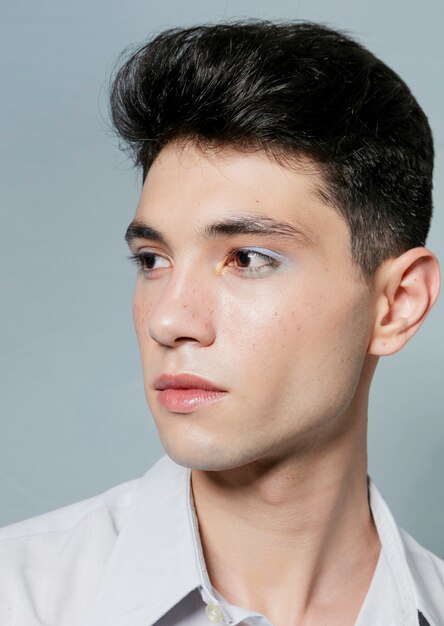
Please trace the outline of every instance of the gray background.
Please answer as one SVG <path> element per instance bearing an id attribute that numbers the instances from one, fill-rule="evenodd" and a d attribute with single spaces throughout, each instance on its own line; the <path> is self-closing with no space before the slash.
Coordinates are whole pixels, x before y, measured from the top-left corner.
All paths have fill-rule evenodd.
<path id="1" fill-rule="evenodd" d="M 403 76 L 429 116 L 436 140 L 435 216 L 428 245 L 443 260 L 443 167 L 444 107 L 442 1 L 371 0 L 249 1 L 245 0 L 172 2 L 93 0 L 87 2 L 2 0 L 0 7 L 1 107 L 0 352 L 0 525 L 41 513 L 92 495 L 145 472 L 164 452 L 144 399 L 138 351 L 132 326 L 131 301 L 135 271 L 128 261 L 122 234 L 134 214 L 140 182 L 106 125 L 106 80 L 118 54 L 130 43 L 141 42 L 164 28 L 241 17 L 316 19 L 350 31 Z M 444 458 L 443 301 L 441 297 L 423 328 L 400 353 L 380 360 L 370 400 L 369 472 L 387 500 L 399 523 L 430 549 L 444 558 Z"/>

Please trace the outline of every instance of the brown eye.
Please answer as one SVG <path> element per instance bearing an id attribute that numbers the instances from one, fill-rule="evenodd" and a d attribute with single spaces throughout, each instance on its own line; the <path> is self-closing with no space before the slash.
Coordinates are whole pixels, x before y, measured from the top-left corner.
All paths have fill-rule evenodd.
<path id="1" fill-rule="evenodd" d="M 157 255 L 149 254 L 144 254 L 138 256 L 139 261 L 142 268 L 146 270 L 153 269 L 153 268 L 155 264 L 155 256 Z"/>
<path id="2" fill-rule="evenodd" d="M 247 275 L 251 275 L 261 273 L 268 272 L 274 268 L 278 268 L 281 264 L 278 260 L 269 255 L 264 254 L 252 249 L 236 249 L 230 254 L 228 266 L 233 268 L 236 273 Z"/>
<path id="3" fill-rule="evenodd" d="M 242 250 L 240 250 L 235 252 L 234 257 L 240 264 L 243 267 L 248 267 L 251 260 L 249 252 Z"/>
<path id="4" fill-rule="evenodd" d="M 162 269 L 168 266 L 168 260 L 161 256 L 152 252 L 145 251 L 139 251 L 139 252 L 128 257 L 131 261 L 135 263 L 139 270 L 145 277 L 149 277 L 158 269 Z M 165 264 L 161 265 L 163 261 Z"/>

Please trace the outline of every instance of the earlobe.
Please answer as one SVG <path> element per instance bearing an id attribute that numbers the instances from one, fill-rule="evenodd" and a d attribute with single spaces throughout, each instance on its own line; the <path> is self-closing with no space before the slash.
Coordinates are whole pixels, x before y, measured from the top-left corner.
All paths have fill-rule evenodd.
<path id="1" fill-rule="evenodd" d="M 435 255 L 426 248 L 418 247 L 407 251 L 398 257 L 387 261 L 376 271 L 374 284 L 376 293 L 375 308 L 375 318 L 373 332 L 368 348 L 368 353 L 379 356 L 390 355 L 400 350 L 417 331 L 433 306 L 439 294 L 440 278 L 439 264 Z"/>

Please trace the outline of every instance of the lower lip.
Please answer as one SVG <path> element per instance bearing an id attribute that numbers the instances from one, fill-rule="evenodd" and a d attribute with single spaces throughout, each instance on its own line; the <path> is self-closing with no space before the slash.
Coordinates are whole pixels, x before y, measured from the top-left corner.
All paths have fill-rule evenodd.
<path id="1" fill-rule="evenodd" d="M 159 403 L 169 410 L 174 412 L 189 413 L 193 411 L 200 406 L 209 404 L 217 401 L 224 397 L 225 391 L 194 389 L 181 389 L 169 388 L 164 390 L 158 390 L 157 398 Z"/>

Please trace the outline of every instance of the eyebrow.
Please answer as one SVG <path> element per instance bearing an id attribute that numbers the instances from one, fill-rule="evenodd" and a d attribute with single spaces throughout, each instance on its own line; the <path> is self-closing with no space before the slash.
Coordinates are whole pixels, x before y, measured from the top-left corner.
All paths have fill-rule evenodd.
<path id="1" fill-rule="evenodd" d="M 307 228 L 298 227 L 288 222 L 276 220 L 268 216 L 256 214 L 242 214 L 205 225 L 201 230 L 195 231 L 198 239 L 205 242 L 211 240 L 224 237 L 231 237 L 237 235 L 252 234 L 262 236 L 272 236 L 282 239 L 295 240 L 304 245 L 313 245 L 313 233 Z M 170 247 L 167 238 L 156 228 L 142 220 L 133 220 L 128 227 L 125 234 L 125 240 L 129 246 L 134 239 L 147 239 L 158 242 Z"/>

